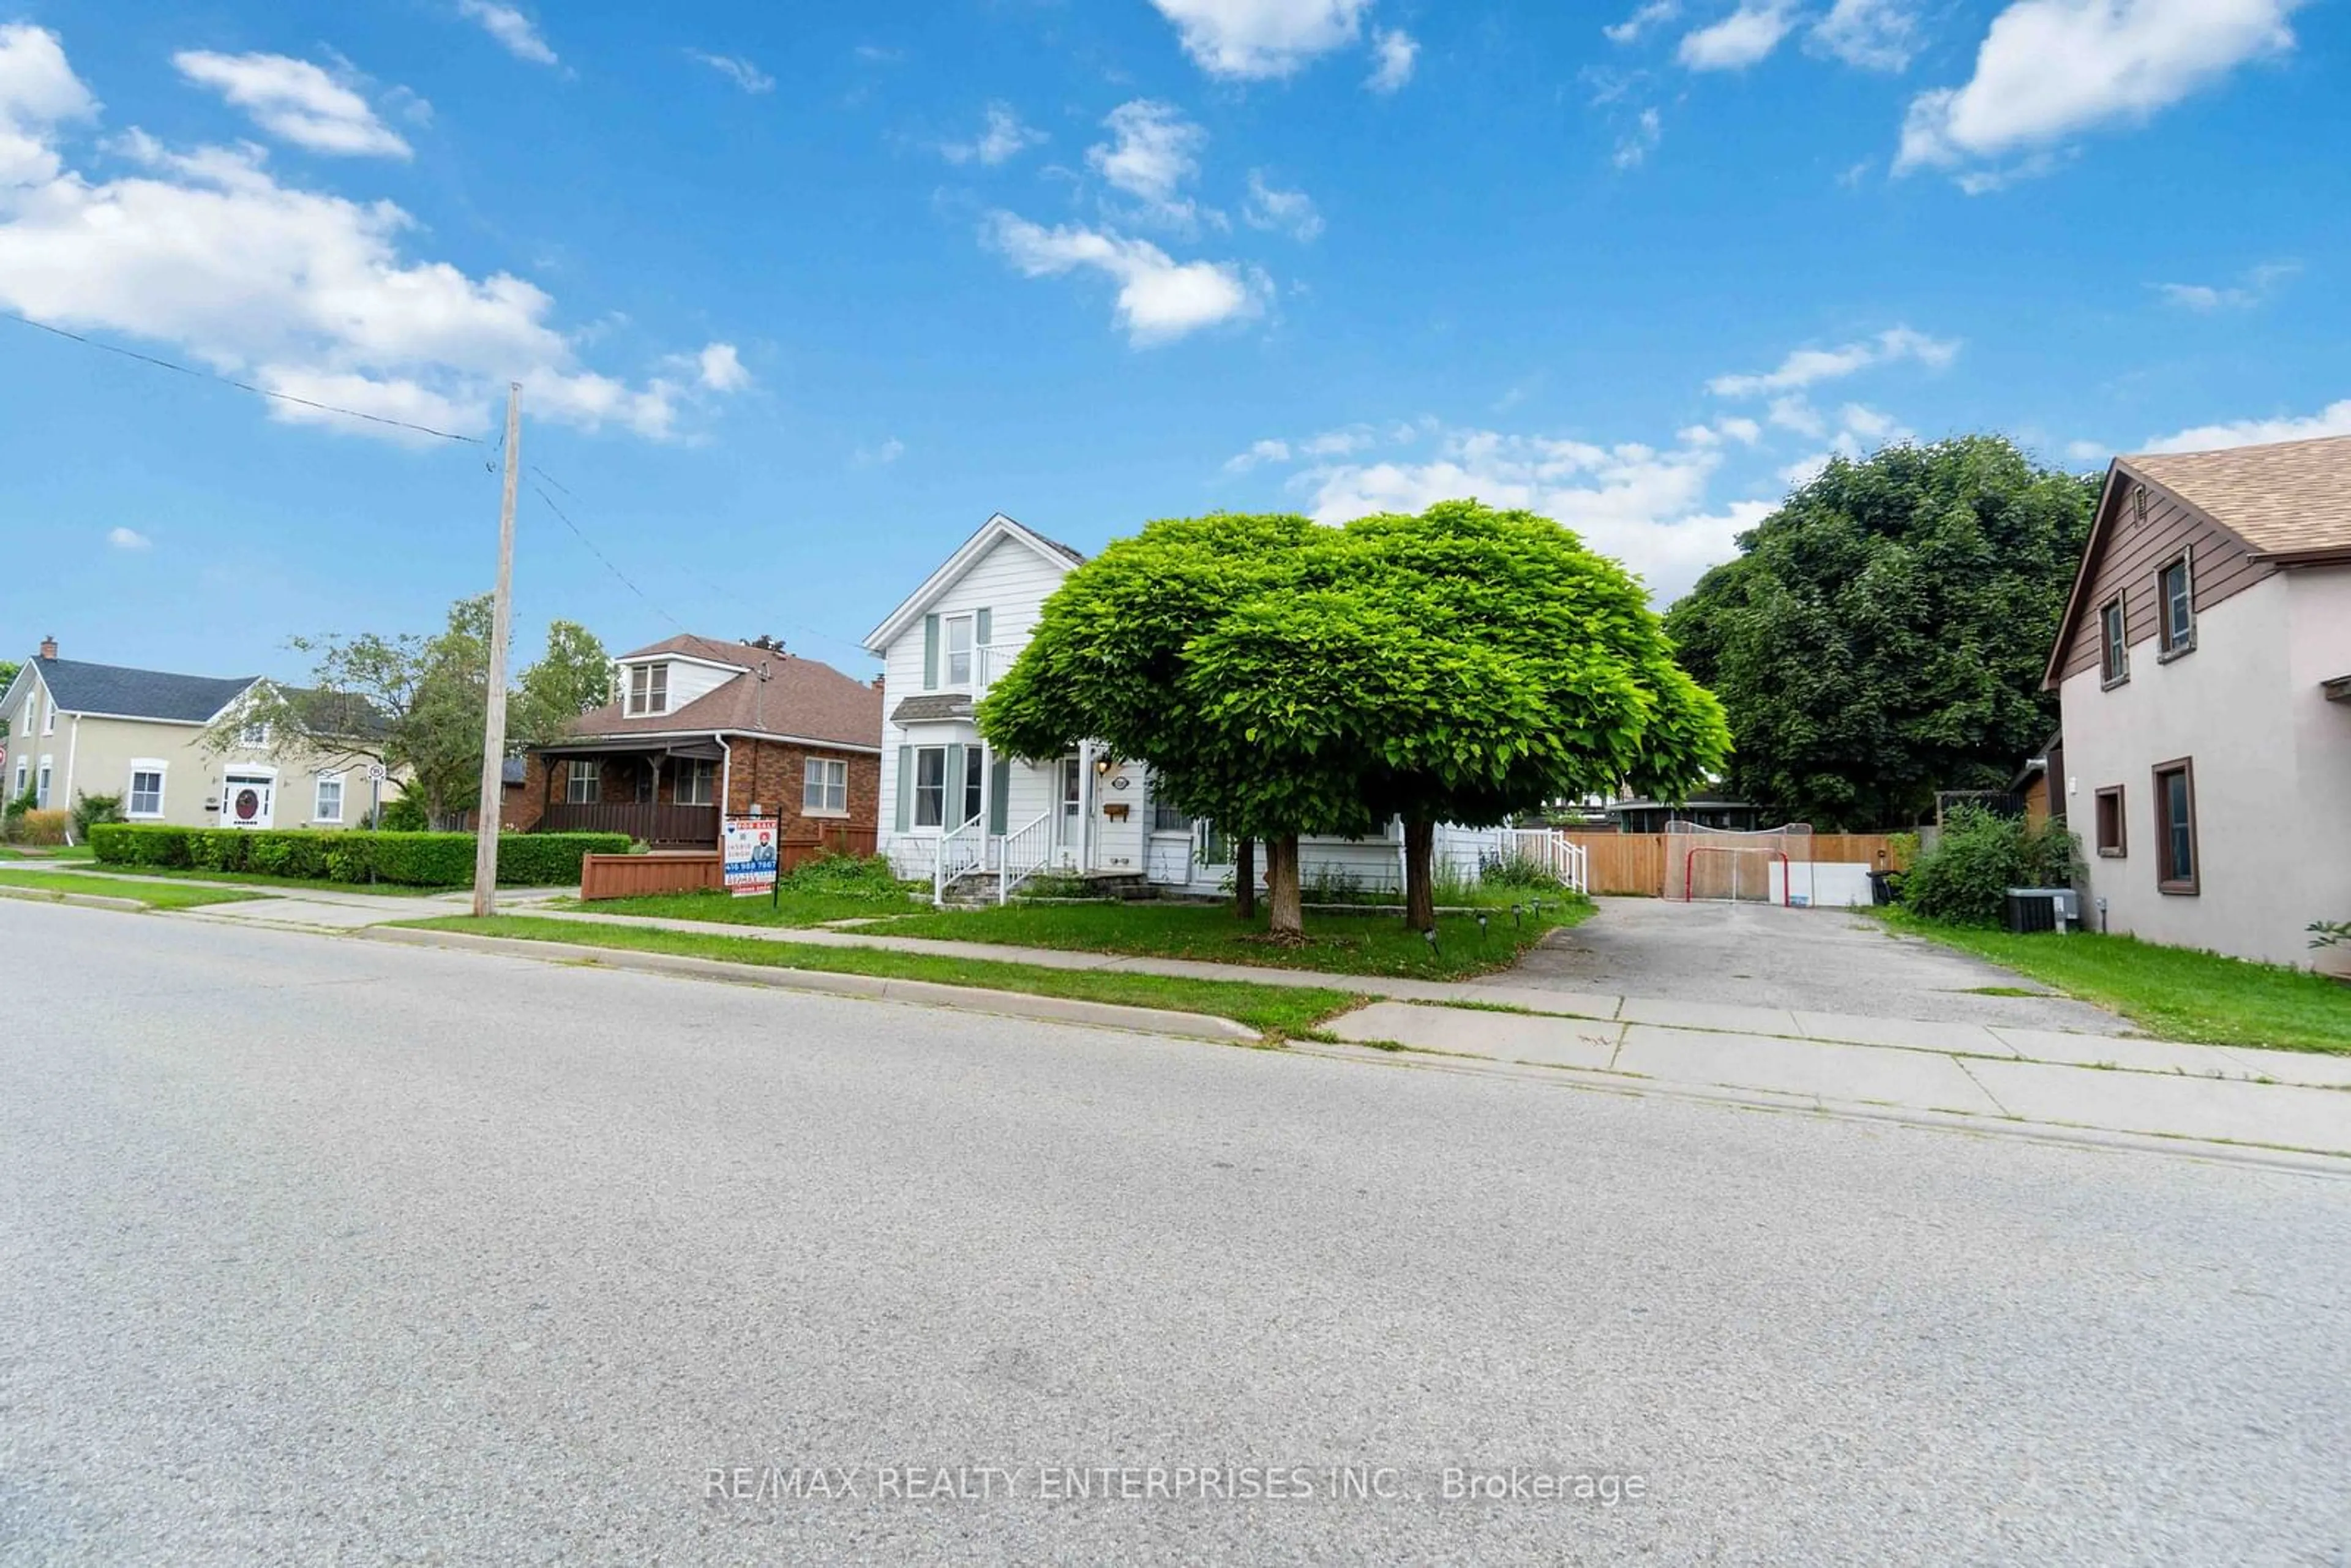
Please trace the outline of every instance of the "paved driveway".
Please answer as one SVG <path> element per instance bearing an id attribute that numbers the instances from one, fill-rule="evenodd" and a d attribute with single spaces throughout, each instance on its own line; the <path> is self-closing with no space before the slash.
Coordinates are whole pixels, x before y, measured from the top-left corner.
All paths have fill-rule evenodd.
<path id="1" fill-rule="evenodd" d="M 1492 982 L 1669 1000 L 1715 1002 L 1807 1011 L 2110 1033 L 2125 1031 L 2126 1022 L 2094 1007 L 2053 996 L 2010 997 L 1980 994 L 1984 987 L 2040 988 L 2014 973 L 1920 938 L 1896 936 L 1867 916 L 1839 909 L 1791 909 L 1770 905 L 1602 896 L 1598 914 L 1577 928 L 1556 934 L 1510 971 L 1489 977 Z"/>

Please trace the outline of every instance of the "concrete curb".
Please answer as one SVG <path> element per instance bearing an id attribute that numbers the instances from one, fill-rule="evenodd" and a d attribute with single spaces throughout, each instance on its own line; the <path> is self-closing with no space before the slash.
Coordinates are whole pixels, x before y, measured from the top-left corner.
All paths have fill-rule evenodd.
<path id="1" fill-rule="evenodd" d="M 137 913 L 145 913 L 150 907 L 140 900 L 109 895 L 80 894 L 17 886 L 0 886 L 0 896 L 26 901 L 61 904 L 80 907 Z"/>
<path id="2" fill-rule="evenodd" d="M 1584 1069 L 1539 1066 L 1376 1047 L 1291 1040 L 1290 1051 L 1353 1062 L 1501 1078 L 1572 1089 L 1700 1102 L 1743 1109 L 1783 1111 L 1838 1119 L 2019 1139 L 2065 1147 L 2163 1155 L 2301 1175 L 2351 1179 L 2351 1157 L 2301 1151 L 1876 1104 L 1771 1092 L 1687 1083 Z"/>
<path id="3" fill-rule="evenodd" d="M 350 933 L 367 940 L 592 965 L 600 967 L 946 1008 L 1092 1027 L 1103 1027 L 1233 1043 L 1257 1043 L 1261 1036 L 1237 1021 L 1217 1016 L 876 976 L 740 964 L 685 956 L 579 944 L 555 943 L 392 926 L 371 926 Z"/>

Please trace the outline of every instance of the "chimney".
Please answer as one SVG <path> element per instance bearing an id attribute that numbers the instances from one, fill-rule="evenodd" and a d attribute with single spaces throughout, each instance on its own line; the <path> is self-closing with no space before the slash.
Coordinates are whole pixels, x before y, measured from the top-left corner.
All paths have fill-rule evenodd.
<path id="1" fill-rule="evenodd" d="M 45 637 L 39 646 L 39 657 L 46 660 L 57 660 L 58 651 L 57 643 L 53 634 Z"/>
<path id="2" fill-rule="evenodd" d="M 872 681 L 872 689 L 879 691 L 884 689 L 884 676 L 881 674 L 876 674 Z"/>

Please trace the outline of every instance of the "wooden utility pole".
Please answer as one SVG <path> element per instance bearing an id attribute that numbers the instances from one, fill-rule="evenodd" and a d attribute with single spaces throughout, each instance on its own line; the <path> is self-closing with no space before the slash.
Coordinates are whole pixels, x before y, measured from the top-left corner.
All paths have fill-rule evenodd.
<path id="1" fill-rule="evenodd" d="M 512 570 L 520 439 L 519 383 L 510 382 L 505 438 L 505 462 L 498 560 L 488 662 L 481 787 L 476 820 L 477 842 L 472 909 L 475 917 L 485 917 L 494 913 L 497 870 L 506 724 L 507 647 L 510 640 Z"/>

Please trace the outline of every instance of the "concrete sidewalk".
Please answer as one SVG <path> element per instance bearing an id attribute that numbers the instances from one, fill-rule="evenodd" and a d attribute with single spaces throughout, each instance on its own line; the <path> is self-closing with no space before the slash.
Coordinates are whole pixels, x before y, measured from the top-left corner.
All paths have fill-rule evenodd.
<path id="1" fill-rule="evenodd" d="M 1583 1079 L 1761 1092 L 1811 1109 L 1899 1111 L 2351 1155 L 2351 1058 L 2090 1036 L 1883 1019 L 1835 1019 L 1766 1014 L 1788 1026 L 1758 1032 L 1736 1027 L 1727 1015 L 1747 1010 L 1627 1001 L 1616 1020 L 1543 1016 L 1384 1000 L 1343 1016 L 1323 1027 L 1343 1040 L 1563 1071 Z"/>

